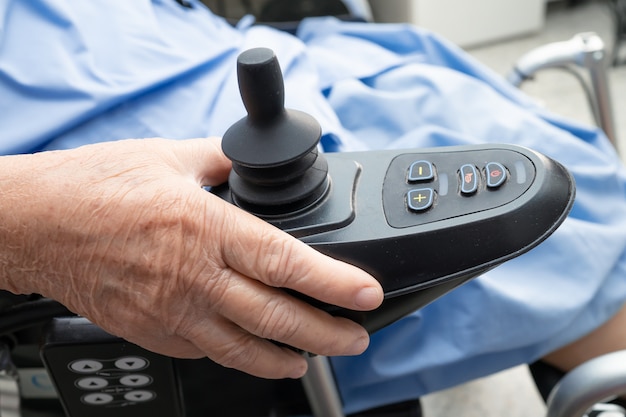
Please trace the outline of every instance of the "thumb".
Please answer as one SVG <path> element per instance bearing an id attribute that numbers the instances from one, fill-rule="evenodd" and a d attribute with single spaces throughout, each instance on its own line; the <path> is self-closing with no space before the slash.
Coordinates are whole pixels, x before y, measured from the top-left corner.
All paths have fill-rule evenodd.
<path id="1" fill-rule="evenodd" d="M 230 160 L 226 157 L 221 148 L 221 138 L 212 137 L 210 138 L 204 138 L 183 140 L 177 142 L 178 146 L 175 149 L 175 154 L 181 165 L 181 171 L 193 177 L 196 182 L 203 186 L 215 186 L 224 183 L 228 178 L 232 165 Z"/>

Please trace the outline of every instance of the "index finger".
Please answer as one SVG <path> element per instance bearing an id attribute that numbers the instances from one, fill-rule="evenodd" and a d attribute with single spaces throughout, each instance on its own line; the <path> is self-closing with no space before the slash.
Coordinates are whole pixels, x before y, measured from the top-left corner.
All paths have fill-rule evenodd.
<path id="1" fill-rule="evenodd" d="M 222 235 L 226 241 L 222 243 L 224 261 L 232 268 L 247 276 L 258 280 L 270 286 L 291 289 L 327 303 L 354 310 L 371 310 L 377 308 L 383 300 L 383 291 L 378 281 L 366 272 L 356 267 L 329 257 L 317 251 L 295 238 L 246 212 L 234 207 L 224 219 L 232 230 Z"/>

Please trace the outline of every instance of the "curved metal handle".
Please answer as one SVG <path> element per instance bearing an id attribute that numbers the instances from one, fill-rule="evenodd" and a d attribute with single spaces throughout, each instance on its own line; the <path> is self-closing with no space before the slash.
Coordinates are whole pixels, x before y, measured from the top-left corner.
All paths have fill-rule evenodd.
<path id="1" fill-rule="evenodd" d="M 583 87 L 590 90 L 592 111 L 599 127 L 603 129 L 615 148 L 618 148 L 607 70 L 607 57 L 605 45 L 600 36 L 593 32 L 587 32 L 578 34 L 566 41 L 549 43 L 529 51 L 520 58 L 506 77 L 507 81 L 518 88 L 525 81 L 533 77 L 538 71 L 548 68 L 567 68 L 573 66 L 588 70 L 590 89 L 582 79 Z"/>
<path id="2" fill-rule="evenodd" d="M 507 80 L 515 86 L 519 86 L 526 79 L 532 78 L 537 71 L 548 68 L 556 68 L 571 65 L 575 65 L 581 67 L 588 67 L 590 58 L 592 61 L 594 56 L 598 57 L 598 54 L 604 54 L 605 46 L 601 38 L 596 34 L 592 32 L 586 32 L 575 35 L 570 40 L 550 43 L 536 48 L 528 52 L 518 59 L 514 66 L 514 70 L 507 75 Z"/>
<path id="3" fill-rule="evenodd" d="M 606 354 L 588 361 L 569 372 L 554 389 L 548 399 L 547 417 L 583 417 L 587 411 L 595 404 L 622 394 L 626 393 L 626 350 Z"/>

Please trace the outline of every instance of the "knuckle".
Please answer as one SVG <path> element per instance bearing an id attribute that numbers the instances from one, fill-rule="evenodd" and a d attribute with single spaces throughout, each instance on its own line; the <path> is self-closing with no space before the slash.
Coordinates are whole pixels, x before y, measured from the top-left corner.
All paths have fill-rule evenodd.
<path id="1" fill-rule="evenodd" d="M 261 313 L 258 327 L 255 332 L 258 336 L 276 341 L 285 342 L 292 340 L 300 329 L 300 324 L 298 318 L 296 306 L 288 300 L 278 297 L 273 299 L 265 305 Z"/>
<path id="2" fill-rule="evenodd" d="M 234 296 L 236 300 L 236 295 L 231 297 L 230 292 L 234 291 L 232 280 L 232 271 L 228 269 L 224 268 L 222 269 L 213 271 L 210 277 L 199 278 L 195 281 L 201 281 L 198 285 L 194 285 L 193 291 L 196 292 L 195 297 L 199 296 L 200 300 L 208 300 L 208 302 L 212 311 L 219 313 L 222 313 Z"/>
<path id="3" fill-rule="evenodd" d="M 296 271 L 298 271 L 300 267 L 299 259 L 296 255 L 294 245 L 286 239 L 278 238 L 270 235 L 263 238 L 263 244 L 259 246 L 258 252 L 256 258 L 267 284 L 276 287 L 284 287 L 297 277 Z"/>
<path id="4" fill-rule="evenodd" d="M 251 338 L 246 337 L 242 337 L 232 341 L 222 346 L 218 353 L 211 359 L 225 367 L 241 370 L 251 369 L 257 363 L 260 352 Z"/>

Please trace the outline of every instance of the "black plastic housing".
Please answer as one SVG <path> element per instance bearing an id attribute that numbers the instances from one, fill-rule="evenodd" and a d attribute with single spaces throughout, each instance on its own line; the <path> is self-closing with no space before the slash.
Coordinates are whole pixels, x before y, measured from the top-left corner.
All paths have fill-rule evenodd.
<path id="1" fill-rule="evenodd" d="M 59 394 L 66 416 L 108 417 L 113 415 L 120 417 L 164 416 L 175 417 L 182 417 L 186 415 L 182 401 L 181 390 L 174 359 L 157 354 L 109 334 L 86 319 L 79 317 L 54 319 L 45 330 L 41 346 L 41 358 Z M 130 360 L 131 366 L 122 366 L 118 364 L 126 359 Z"/>
<path id="2" fill-rule="evenodd" d="M 323 201 L 296 213 L 277 216 L 260 216 L 270 223 L 288 232 L 321 252 L 364 269 L 379 280 L 385 292 L 385 300 L 379 309 L 369 312 L 356 312 L 307 300 L 332 314 L 348 317 L 362 324 L 371 333 L 422 307 L 461 284 L 535 247 L 549 236 L 565 219 L 574 201 L 575 187 L 571 176 L 564 167 L 553 160 L 529 149 L 512 145 L 478 145 L 442 148 L 327 154 L 331 188 Z M 413 183 L 407 179 L 408 162 L 396 167 L 398 160 L 414 161 L 431 160 L 437 173 L 431 181 Z M 432 188 L 436 195 L 432 206 L 422 212 L 414 212 L 407 207 L 406 194 L 409 190 L 427 186 Z M 465 196 L 461 189 L 460 166 L 471 163 L 481 174 L 476 192 Z M 507 168 L 507 181 L 493 189 L 487 187 L 484 167 L 492 161 L 502 162 Z M 227 186 L 221 186 L 212 191 L 227 201 L 234 202 Z M 447 183 L 445 196 L 440 193 L 444 177 Z"/>

